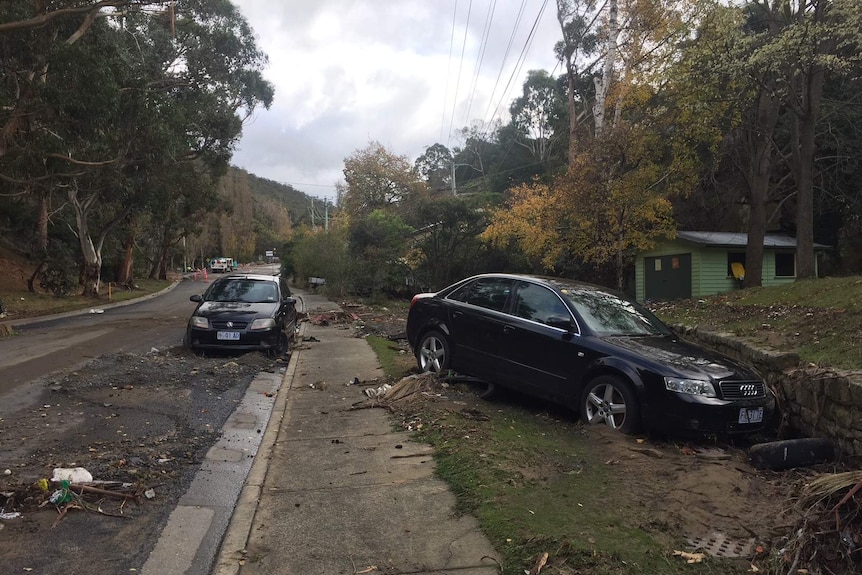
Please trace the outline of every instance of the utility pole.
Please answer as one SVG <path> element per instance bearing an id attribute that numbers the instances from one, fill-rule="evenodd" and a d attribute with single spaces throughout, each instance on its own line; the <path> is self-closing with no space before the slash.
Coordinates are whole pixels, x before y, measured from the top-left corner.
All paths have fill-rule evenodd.
<path id="1" fill-rule="evenodd" d="M 325 207 L 325 220 L 324 227 L 325 225 L 325 230 L 328 234 L 329 228 L 329 224 L 328 203 L 328 199 L 324 199 Z"/>
<path id="2" fill-rule="evenodd" d="M 314 204 L 314 200 L 312 197 L 311 200 L 310 214 L 311 218 L 311 225 L 313 232 L 316 228 L 315 227 L 315 221 Z"/>
<path id="3" fill-rule="evenodd" d="M 451 188 L 453 196 L 458 194 L 457 193 L 456 189 L 455 170 L 455 164 L 456 163 L 452 162 L 450 163 L 451 169 Z"/>

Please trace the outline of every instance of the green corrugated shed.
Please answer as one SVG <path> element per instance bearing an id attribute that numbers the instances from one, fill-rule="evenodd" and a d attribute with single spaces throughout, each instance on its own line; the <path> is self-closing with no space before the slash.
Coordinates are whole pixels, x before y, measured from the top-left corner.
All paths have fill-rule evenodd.
<path id="1" fill-rule="evenodd" d="M 711 295 L 739 289 L 741 282 L 732 276 L 731 262 L 736 261 L 743 264 L 748 234 L 739 233 L 679 231 L 676 239 L 659 243 L 655 249 L 639 254 L 636 259 L 636 295 L 638 301 L 681 299 Z M 762 275 L 762 285 L 767 286 L 788 283 L 795 280 L 795 264 L 796 238 L 780 235 L 767 235 L 764 240 L 764 257 Z M 814 244 L 817 251 L 824 251 L 829 246 Z"/>

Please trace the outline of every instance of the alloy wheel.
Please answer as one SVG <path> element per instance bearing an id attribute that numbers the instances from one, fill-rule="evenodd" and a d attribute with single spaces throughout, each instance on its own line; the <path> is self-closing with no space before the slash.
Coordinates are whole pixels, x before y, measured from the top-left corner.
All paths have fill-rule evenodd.
<path id="1" fill-rule="evenodd" d="M 592 388 L 586 397 L 585 403 L 586 419 L 592 425 L 604 423 L 613 429 L 619 429 L 625 424 L 627 412 L 626 400 L 622 392 L 614 385 L 610 383 L 602 383 Z"/>

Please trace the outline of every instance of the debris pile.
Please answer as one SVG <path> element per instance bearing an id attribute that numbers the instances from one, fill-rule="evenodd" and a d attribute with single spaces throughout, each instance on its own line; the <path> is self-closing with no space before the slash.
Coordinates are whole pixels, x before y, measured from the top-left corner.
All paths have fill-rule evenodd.
<path id="1" fill-rule="evenodd" d="M 862 573 L 862 471 L 856 470 L 847 472 L 822 475 L 802 486 L 797 505 L 799 516 L 790 535 L 785 538 L 784 546 L 779 549 L 782 567 L 780 574 L 811 573 Z"/>
<path id="2" fill-rule="evenodd" d="M 334 311 L 311 316 L 307 316 L 307 321 L 314 325 L 325 326 L 351 323 L 359 319 L 356 314 L 340 311 Z"/>
<path id="3" fill-rule="evenodd" d="M 437 374 L 416 374 L 405 377 L 394 384 L 384 384 L 374 388 L 366 388 L 363 393 L 369 398 L 354 405 L 354 407 L 391 407 L 394 403 L 411 400 L 419 394 L 423 394 L 427 397 L 432 394 L 432 390 L 436 387 L 441 386 L 448 387 L 447 383 L 441 382 Z"/>
<path id="4" fill-rule="evenodd" d="M 72 510 L 82 510 L 108 516 L 128 518 L 125 508 L 128 502 L 140 502 L 142 498 L 153 499 L 157 496 L 155 490 L 137 484 L 115 481 L 94 481 L 91 474 L 85 468 L 55 468 L 51 481 L 43 478 L 31 484 L 21 485 L 11 490 L 0 492 L 0 519 L 7 520 L 21 518 L 25 513 L 53 505 L 59 514 L 51 527 L 55 526 Z"/>

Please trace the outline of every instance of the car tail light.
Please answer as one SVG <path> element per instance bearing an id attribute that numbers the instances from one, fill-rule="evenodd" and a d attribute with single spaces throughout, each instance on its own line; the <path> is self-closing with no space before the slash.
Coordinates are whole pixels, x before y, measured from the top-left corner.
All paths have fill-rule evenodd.
<path id="1" fill-rule="evenodd" d="M 417 302 L 419 298 L 419 294 L 417 294 L 413 296 L 413 297 L 410 304 L 410 309 L 412 309 L 416 302 Z"/>

